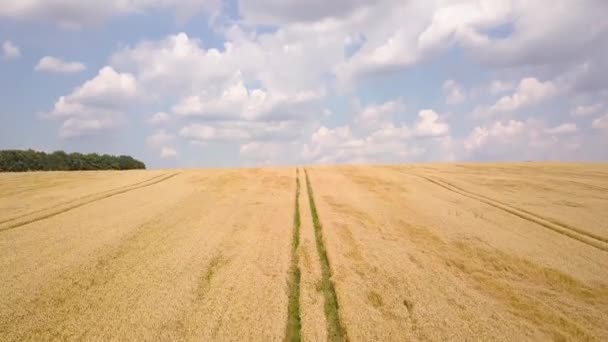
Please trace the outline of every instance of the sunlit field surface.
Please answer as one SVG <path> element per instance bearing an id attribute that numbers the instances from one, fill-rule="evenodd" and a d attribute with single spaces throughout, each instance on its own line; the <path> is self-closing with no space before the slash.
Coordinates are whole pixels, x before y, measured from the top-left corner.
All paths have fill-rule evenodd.
<path id="1" fill-rule="evenodd" d="M 432 164 L 381 166 L 337 166 L 294 168 L 71 172 L 0 174 L 0 340 L 25 340 L 74 339 L 283 341 L 301 339 L 306 341 L 501 340 L 608 340 L 608 164 L 564 164 L 524 163 L 520 164 Z"/>

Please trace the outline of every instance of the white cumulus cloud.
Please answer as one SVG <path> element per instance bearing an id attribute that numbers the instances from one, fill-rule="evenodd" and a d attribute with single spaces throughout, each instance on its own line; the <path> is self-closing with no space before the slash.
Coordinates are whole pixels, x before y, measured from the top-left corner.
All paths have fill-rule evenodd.
<path id="1" fill-rule="evenodd" d="M 158 147 L 164 145 L 165 145 L 170 142 L 174 139 L 174 135 L 168 133 L 164 130 L 159 130 L 159 131 L 152 135 L 148 137 L 146 141 L 147 141 L 148 145 L 152 146 L 153 147 Z"/>
<path id="2" fill-rule="evenodd" d="M 59 98 L 56 102 L 52 111 L 46 115 L 50 117 L 64 120 L 60 136 L 67 137 L 84 135 L 98 131 L 115 125 L 122 120 L 126 109 L 136 98 L 138 94 L 137 87 L 137 82 L 133 75 L 124 73 L 118 73 L 111 67 L 106 66 L 100 70 L 97 76 L 78 87 L 70 94 Z"/>
<path id="3" fill-rule="evenodd" d="M 88 1 L 0 0 L 0 18 L 21 21 L 47 21 L 69 27 L 100 25 L 113 16 L 138 15 L 169 10 L 189 16 L 202 11 L 213 16 L 199 19 L 212 28 L 215 37 L 193 35 L 190 31 L 121 45 L 98 75 L 57 100 L 49 116 L 63 121 L 61 136 L 84 136 L 117 126 L 132 108 L 136 117 L 140 109 L 152 115 L 143 119 L 152 126 L 142 135 L 156 151 L 180 141 L 209 146 L 214 142 L 229 145 L 234 157 L 267 163 L 299 150 L 302 161 L 325 162 L 429 160 L 433 159 L 551 156 L 551 147 L 564 154 L 584 144 L 588 127 L 605 128 L 603 100 L 608 92 L 608 25 L 603 24 L 608 2 L 599 0 L 563 0 L 558 7 L 540 1 L 484 0 L 432 1 L 364 0 L 309 1 L 241 0 L 226 5 L 221 13 L 219 0 L 117 0 L 95 3 Z M 82 68 L 75 62 L 64 61 L 48 56 L 41 59 L 36 70 L 74 72 Z M 472 107 L 477 121 L 465 116 Z M 597 136 L 604 132 L 588 130 Z"/>
<path id="4" fill-rule="evenodd" d="M 274 142 L 263 142 L 254 141 L 241 145 L 239 149 L 239 155 L 248 161 L 252 161 L 258 164 L 268 165 L 281 163 L 281 157 L 285 157 L 282 155 L 288 152 L 285 151 L 285 145 Z"/>
<path id="5" fill-rule="evenodd" d="M 4 42 L 2 46 L 3 58 L 7 60 L 13 60 L 18 58 L 22 55 L 21 54 L 20 48 L 10 41 L 8 40 Z"/>
<path id="6" fill-rule="evenodd" d="M 324 96 L 323 91 L 304 91 L 289 95 L 281 93 L 277 91 L 270 93 L 261 89 L 255 89 L 251 90 L 246 88 L 242 80 L 238 76 L 235 80 L 225 88 L 219 96 L 194 95 L 185 98 L 174 106 L 173 110 L 176 114 L 184 116 L 196 116 L 219 117 L 227 118 L 230 117 L 240 117 L 246 119 L 258 119 L 266 115 L 283 117 L 296 116 L 299 114 L 298 109 L 302 106 L 318 100 Z"/>
<path id="7" fill-rule="evenodd" d="M 170 115 L 164 112 L 158 112 L 153 115 L 147 120 L 148 123 L 154 125 L 159 125 L 167 122 L 171 120 L 171 119 Z"/>
<path id="8" fill-rule="evenodd" d="M 497 80 L 490 82 L 490 85 L 489 90 L 490 94 L 495 95 L 500 94 L 514 90 L 516 87 L 515 83 Z"/>
<path id="9" fill-rule="evenodd" d="M 220 9 L 220 0 L 131 0 L 127 1 L 121 0 L 95 1 L 71 0 L 52 1 L 46 0 L 26 0 L 22 1 L 0 0 L 0 17 L 10 18 L 18 20 L 45 20 L 67 28 L 76 28 L 99 24 L 111 17 L 134 14 L 152 10 L 165 9 L 174 10 L 179 19 L 186 19 L 198 13 L 203 12 L 213 13 Z"/>
<path id="10" fill-rule="evenodd" d="M 116 120 L 112 118 L 104 116 L 99 117 L 69 117 L 62 123 L 59 135 L 63 138 L 72 138 L 85 136 L 96 133 L 102 130 L 116 126 Z"/>
<path id="11" fill-rule="evenodd" d="M 576 107 L 572 110 L 571 115 L 577 117 L 584 117 L 596 114 L 597 113 L 602 110 L 604 106 L 603 105 L 602 103 L 594 103 L 596 104 L 586 105 L 581 105 Z"/>
<path id="12" fill-rule="evenodd" d="M 46 56 L 41 59 L 35 67 L 35 71 L 40 71 L 58 73 L 75 73 L 80 72 L 86 70 L 86 66 L 80 62 L 72 62 L 64 61 L 59 58 L 54 57 L 50 56 Z"/>
<path id="13" fill-rule="evenodd" d="M 331 128 L 324 126 L 319 127 L 310 137 L 310 141 L 304 144 L 301 151 L 301 155 L 304 160 L 321 163 L 346 162 L 378 162 L 416 160 L 432 160 L 436 158 L 447 159 L 444 148 L 451 139 L 449 135 L 449 125 L 442 120 L 441 116 L 431 109 L 419 110 L 417 118 L 414 122 L 397 124 L 386 116 L 404 109 L 399 102 L 391 101 L 385 103 L 370 105 L 364 108 L 360 115 L 371 117 L 373 122 L 377 121 L 379 113 L 383 121 L 382 125 L 368 126 L 363 125 L 354 130 L 348 125 Z M 430 149 L 435 149 L 432 153 L 423 154 Z"/>
<path id="14" fill-rule="evenodd" d="M 466 140 L 464 145 L 467 150 L 474 150 L 482 148 L 490 141 L 494 140 L 501 144 L 505 144 L 509 142 L 510 138 L 517 136 L 522 133 L 525 127 L 524 122 L 513 120 L 509 120 L 508 122 L 504 122 L 499 121 L 490 126 L 475 127 L 473 131 Z"/>
<path id="15" fill-rule="evenodd" d="M 466 99 L 466 96 L 464 91 L 458 83 L 453 80 L 446 80 L 443 84 L 442 88 L 446 96 L 446 103 L 451 105 L 463 103 Z"/>
<path id="16" fill-rule="evenodd" d="M 163 148 L 162 146 L 160 153 L 160 157 L 164 159 L 170 159 L 175 158 L 178 156 L 178 152 L 174 149 L 170 147 L 166 146 L 164 146 Z"/>
<path id="17" fill-rule="evenodd" d="M 358 111 L 355 117 L 355 123 L 365 129 L 375 129 L 386 125 L 392 123 L 396 115 L 397 115 L 405 110 L 405 104 L 400 100 L 392 100 L 394 101 L 389 101 L 379 104 L 371 104 L 361 108 L 360 104 L 356 104 Z"/>
<path id="18" fill-rule="evenodd" d="M 460 157 L 476 160 L 546 160 L 570 158 L 574 159 L 578 157 L 581 144 L 580 137 L 574 134 L 577 130 L 576 124 L 567 123 L 552 127 L 547 127 L 543 121 L 532 119 L 518 120 L 498 121 L 475 127 L 469 135 L 464 139 L 463 144 L 465 154 Z"/>
<path id="19" fill-rule="evenodd" d="M 545 129 L 545 131 L 548 134 L 555 135 L 570 134 L 574 133 L 578 131 L 578 126 L 574 123 L 565 123 L 552 127 Z"/>
<path id="20" fill-rule="evenodd" d="M 496 112 L 512 112 L 525 107 L 537 104 L 558 94 L 558 87 L 550 81 L 542 82 L 535 78 L 530 77 L 522 79 L 514 93 L 510 96 L 505 96 L 501 98 L 492 106 L 490 110 Z"/>
<path id="21" fill-rule="evenodd" d="M 415 137 L 434 137 L 446 135 L 449 131 L 449 125 L 441 120 L 438 114 L 432 110 L 428 109 L 419 112 L 419 119 L 415 126 Z"/>
<path id="22" fill-rule="evenodd" d="M 608 130 L 608 114 L 606 114 L 592 121 L 592 127 L 597 129 Z"/>

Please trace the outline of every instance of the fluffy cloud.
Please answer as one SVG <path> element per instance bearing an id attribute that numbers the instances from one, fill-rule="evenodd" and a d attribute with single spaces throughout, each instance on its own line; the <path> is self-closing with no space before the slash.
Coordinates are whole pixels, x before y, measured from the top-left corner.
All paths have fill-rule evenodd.
<path id="1" fill-rule="evenodd" d="M 70 117 L 63 121 L 59 135 L 63 138 L 73 138 L 85 136 L 97 133 L 97 132 L 114 127 L 117 123 L 117 119 L 105 116 L 97 118 L 93 117 Z"/>
<path id="2" fill-rule="evenodd" d="M 78 87 L 70 94 L 59 98 L 55 104 L 53 110 L 46 116 L 64 120 L 60 134 L 63 137 L 72 137 L 90 134 L 118 124 L 123 118 L 125 109 L 136 99 L 138 94 L 137 83 L 133 75 L 124 73 L 118 73 L 111 67 L 104 67 L 99 72 L 97 76 Z"/>
<path id="3" fill-rule="evenodd" d="M 217 121 L 205 124 L 196 123 L 185 126 L 180 130 L 179 135 L 189 141 L 201 143 L 217 141 L 233 142 L 272 141 L 287 141 L 297 139 L 301 134 L 307 130 L 307 125 L 302 125 L 295 121 L 270 121 L 258 122 L 235 120 L 237 121 Z"/>
<path id="4" fill-rule="evenodd" d="M 381 77 L 382 73 L 412 67 L 454 46 L 463 47 L 473 58 L 490 67 L 507 65 L 521 69 L 516 73 L 519 83 L 509 81 L 508 72 L 498 76 L 504 81 L 493 81 L 484 94 L 499 95 L 509 91 L 513 93 L 478 111 L 492 114 L 515 113 L 528 107 L 539 105 L 572 88 L 569 81 L 551 68 L 552 59 L 537 59 L 542 62 L 538 68 L 518 59 L 523 54 L 535 54 L 536 46 L 525 43 L 526 39 L 537 39 L 521 31 L 520 21 L 538 17 L 527 12 L 543 13 L 537 6 L 499 0 L 489 1 L 433 2 L 380 0 L 372 6 L 368 3 L 339 1 L 330 5 L 310 2 L 289 6 L 268 1 L 255 4 L 242 0 L 239 5 L 242 21 L 220 28 L 225 40 L 221 48 L 204 48 L 201 41 L 182 33 L 156 41 L 146 41 L 121 50 L 112 57 L 111 64 L 115 69 L 135 75 L 139 85 L 149 97 L 155 98 L 171 111 L 176 120 L 186 121 L 180 132 L 180 137 L 193 141 L 234 141 L 244 145 L 255 142 L 266 131 L 258 127 L 248 130 L 253 121 L 271 126 L 282 121 L 297 121 L 311 124 L 324 110 L 324 100 L 346 85 L 356 91 L 366 76 Z M 352 132 L 354 141 L 388 141 L 448 137 L 451 129 L 436 112 L 420 111 L 417 122 L 406 124 L 399 122 L 405 117 L 396 117 L 405 110 L 394 106 L 401 100 L 393 100 L 383 104 L 357 108 L 352 121 L 346 125 Z M 448 104 L 462 103 L 465 99 L 472 100 L 457 82 L 448 79 L 443 85 Z M 557 39 L 556 22 L 550 21 L 546 31 L 541 32 L 543 42 Z M 501 49 L 507 56 L 495 62 L 486 56 L 494 54 L 491 47 Z M 567 14 L 574 22 L 584 16 L 588 6 L 578 6 L 581 12 Z M 254 24 L 278 25 L 272 30 L 256 30 Z M 522 70 L 535 77 L 520 78 Z M 309 143 L 309 150 L 314 150 L 314 144 Z M 404 23 L 403 17 L 412 18 Z"/>
<path id="5" fill-rule="evenodd" d="M 557 126 L 545 129 L 546 134 L 555 135 L 570 134 L 574 133 L 578 131 L 578 128 L 576 124 L 572 123 L 565 123 Z"/>
<path id="6" fill-rule="evenodd" d="M 220 127 L 208 125 L 196 124 L 184 127 L 180 131 L 180 136 L 195 141 L 203 142 L 210 141 L 240 141 L 250 139 L 252 138 L 249 132 L 243 129 L 228 127 Z"/>
<path id="7" fill-rule="evenodd" d="M 335 70 L 343 84 L 348 84 L 363 76 L 411 67 L 454 46 L 460 46 L 475 60 L 488 67 L 532 68 L 543 71 L 548 79 L 556 78 L 565 72 L 570 74 L 568 82 L 576 91 L 587 90 L 591 87 L 608 86 L 605 76 L 608 72 L 607 53 L 601 46 L 608 44 L 608 25 L 603 25 L 603 13 L 608 10 L 608 3 L 598 0 L 567 0 L 559 6 L 546 7 L 546 3 L 503 0 L 472 0 L 468 1 L 377 1 L 373 7 L 360 6 L 352 15 L 341 20 L 343 29 L 361 33 L 366 39 L 364 46 L 349 59 L 339 65 Z"/>
<path id="8" fill-rule="evenodd" d="M 372 44 L 368 43 L 357 53 L 351 58 L 337 65 L 334 69 L 341 86 L 352 87 L 352 83 L 369 76 L 381 73 L 390 72 L 391 70 L 413 66 L 422 58 L 416 49 L 411 46 L 415 44 L 410 41 L 414 38 L 410 36 L 406 37 L 406 30 L 397 30 L 381 44 L 371 49 Z"/>
<path id="9" fill-rule="evenodd" d="M 267 163 L 299 149 L 303 161 L 386 161 L 431 159 L 507 157 L 511 143 L 515 150 L 529 143 L 539 148 L 532 149 L 542 157 L 541 146 L 557 146 L 568 152 L 579 144 L 577 140 L 590 121 L 582 123 L 578 117 L 600 114 L 603 107 L 598 107 L 608 88 L 608 25 L 603 24 L 602 9 L 608 9 L 604 0 L 568 0 L 556 7 L 537 2 L 503 0 L 427 1 L 376 0 L 372 1 L 308 1 L 238 0 L 239 17 L 213 23 L 214 36 L 224 39 L 220 44 L 181 33 L 125 46 L 112 55 L 106 71 L 57 101 L 50 115 L 64 120 L 64 135 L 89 134 L 115 125 L 130 106 L 146 105 L 145 111 L 166 110 L 147 119 L 157 132 L 150 132 L 155 148 L 168 147 L 170 141 L 161 139 L 159 132 L 177 131 L 175 138 L 198 144 L 220 142 L 239 146 L 239 157 Z M 21 19 L 49 19 L 66 26 L 80 26 L 113 16 L 159 9 L 218 9 L 214 1 L 133 0 L 84 5 L 77 1 L 47 2 L 34 0 L 23 4 L 0 6 L 0 15 Z M 385 89 L 369 89 L 389 74 L 393 81 L 407 68 L 418 68 L 412 75 L 445 57 L 459 56 L 453 62 L 467 67 L 467 73 L 444 73 L 423 79 L 421 86 L 442 90 L 448 105 L 462 104 L 455 111 L 470 105 L 476 114 L 485 116 L 484 121 L 455 120 L 462 112 L 444 116 L 434 111 L 417 109 L 437 105 L 435 99 L 419 96 L 413 101 L 398 80 L 394 98 L 385 98 Z M 572 117 L 564 119 L 559 107 L 565 102 L 593 104 L 574 108 Z M 548 112 L 557 117 L 546 122 L 574 121 L 550 126 L 541 121 Z M 536 120 L 522 118 L 534 106 Z M 353 98 L 365 99 L 365 106 L 358 102 L 346 109 Z M 451 79 L 437 85 L 436 81 L 456 77 L 467 89 Z M 591 125 L 603 128 L 603 118 L 597 118 Z M 557 138 L 566 140 L 567 146 L 554 142 Z M 505 121 L 506 113 L 517 120 Z M 469 76 L 470 69 L 480 75 Z"/>
<path id="10" fill-rule="evenodd" d="M 273 142 L 261 142 L 253 141 L 240 146 L 239 151 L 239 155 L 245 159 L 253 162 L 256 164 L 262 164 L 267 165 L 274 164 L 278 164 L 285 161 L 286 156 L 283 155 L 286 153 L 284 145 Z"/>
<path id="11" fill-rule="evenodd" d="M 417 160 L 444 160 L 449 158 L 442 148 L 451 138 L 445 137 L 421 141 L 414 139 L 401 137 L 400 135 L 389 135 L 373 134 L 363 137 L 356 137 L 347 125 L 331 129 L 321 126 L 311 137 L 310 141 L 302 146 L 301 157 L 305 162 L 320 163 L 349 163 L 368 162 L 375 163 L 398 162 Z"/>
<path id="12" fill-rule="evenodd" d="M 499 121 L 488 127 L 476 127 L 467 139 L 464 145 L 467 150 L 477 150 L 484 146 L 489 140 L 495 140 L 502 144 L 506 144 L 512 138 L 517 136 L 523 132 L 524 128 L 524 123 L 520 121 L 511 120 L 504 123 Z"/>
<path id="13" fill-rule="evenodd" d="M 183 95 L 221 95 L 227 88 L 235 85 L 240 79 L 248 89 L 251 84 L 260 84 L 259 88 L 267 92 L 280 92 L 284 94 L 294 94 L 304 91 L 317 91 L 333 61 L 343 57 L 341 46 L 333 47 L 331 39 L 323 40 L 317 36 L 323 32 L 314 28 L 301 29 L 297 27 L 259 35 L 247 33 L 237 26 L 233 26 L 225 32 L 226 40 L 222 49 L 204 49 L 199 40 L 190 37 L 184 33 L 173 35 L 159 41 L 146 41 L 118 52 L 112 58 L 112 65 L 118 69 L 134 73 L 147 88 L 156 93 Z"/>
<path id="14" fill-rule="evenodd" d="M 483 43 L 494 40 L 486 34 L 485 29 L 505 24 L 520 14 L 511 2 L 498 0 L 492 1 L 392 1 L 379 1 L 372 7 L 361 7 L 349 24 L 349 29 L 360 30 L 367 39 L 365 45 L 349 59 L 335 68 L 337 75 L 342 84 L 348 84 L 363 77 L 411 67 L 456 45 L 466 46 L 476 56 L 476 50 L 486 48 Z M 405 22 L 402 18 L 409 18 Z"/>
<path id="15" fill-rule="evenodd" d="M 500 94 L 514 90 L 516 87 L 515 83 L 496 80 L 491 82 L 489 89 L 490 94 L 495 95 Z"/>
<path id="16" fill-rule="evenodd" d="M 164 130 L 159 130 L 158 132 L 152 135 L 147 138 L 147 144 L 153 147 L 157 147 L 165 145 L 170 142 L 174 139 L 174 135 L 168 133 Z"/>
<path id="17" fill-rule="evenodd" d="M 160 157 L 164 159 L 170 159 L 175 158 L 178 156 L 178 152 L 174 149 L 170 147 L 165 146 L 164 148 L 163 146 L 160 152 Z"/>
<path id="18" fill-rule="evenodd" d="M 127 1 L 121 0 L 112 0 L 100 2 L 96 1 L 66 0 L 58 1 L 36 0 L 20 1 L 0 0 L 0 17 L 4 17 L 19 20 L 47 20 L 64 27 L 74 28 L 98 24 L 110 17 L 123 15 L 134 14 L 156 9 L 174 9 L 178 18 L 185 19 L 201 11 L 213 12 L 220 9 L 220 0 L 131 0 Z"/>
<path id="19" fill-rule="evenodd" d="M 370 137 L 375 141 L 402 140 L 422 139 L 429 138 L 435 138 L 445 136 L 449 134 L 449 125 L 441 119 L 435 111 L 428 109 L 419 111 L 417 121 L 409 125 L 405 123 L 398 125 L 393 122 L 388 122 L 381 127 L 371 132 Z"/>
<path id="20" fill-rule="evenodd" d="M 511 114 L 523 109 L 541 104 L 555 97 L 562 91 L 554 82 L 550 81 L 541 82 L 537 78 L 531 77 L 522 78 L 512 94 L 503 96 L 496 101 L 493 105 L 478 105 L 472 110 L 471 117 L 479 119 L 503 114 Z M 491 94 L 496 91 L 494 94 L 500 93 L 508 87 L 508 83 L 500 82 L 491 82 L 489 90 Z"/>
<path id="21" fill-rule="evenodd" d="M 35 71 L 40 71 L 58 73 L 75 73 L 83 71 L 87 68 L 83 63 L 79 62 L 67 62 L 55 57 L 49 56 L 44 56 L 38 63 L 35 67 Z"/>
<path id="22" fill-rule="evenodd" d="M 146 142 L 148 146 L 154 149 L 159 151 L 159 154 L 162 159 L 167 159 L 174 158 L 178 155 L 177 151 L 173 148 L 168 145 L 174 141 L 175 137 L 172 133 L 167 133 L 163 128 L 155 133 L 147 137 Z"/>
<path id="23" fill-rule="evenodd" d="M 446 103 L 450 105 L 459 104 L 465 101 L 466 97 L 463 89 L 458 83 L 453 80 L 446 80 L 443 84 L 442 88 L 446 96 Z"/>
<path id="24" fill-rule="evenodd" d="M 405 104 L 400 100 L 393 100 L 395 101 L 390 101 L 380 104 L 373 104 L 363 107 L 358 103 L 355 104 L 358 113 L 356 115 L 354 120 L 357 125 L 366 130 L 379 128 L 392 123 L 396 115 L 404 111 L 405 109 Z"/>
<path id="25" fill-rule="evenodd" d="M 592 121 L 592 127 L 597 129 L 608 130 L 608 114 L 606 114 Z"/>
<path id="26" fill-rule="evenodd" d="M 99 72 L 97 76 L 78 87 L 69 95 L 60 97 L 50 115 L 58 117 L 87 115 L 102 112 L 117 112 L 137 96 L 137 83 L 133 75 L 124 73 L 118 73 L 111 67 L 104 67 Z"/>
<path id="27" fill-rule="evenodd" d="M 544 160 L 570 158 L 578 158 L 577 154 L 581 146 L 581 141 L 579 137 L 571 134 L 577 131 L 576 125 L 569 123 L 562 124 L 554 127 L 547 127 L 544 122 L 532 118 L 525 121 L 514 120 L 504 121 L 497 121 L 484 126 L 475 127 L 469 135 L 463 142 L 464 153 L 460 158 L 478 160 Z"/>
<path id="28" fill-rule="evenodd" d="M 199 145 L 215 142 L 239 143 L 245 146 L 272 146 L 280 141 L 297 138 L 301 133 L 311 129 L 317 117 L 327 112 L 322 103 L 326 95 L 322 80 L 322 71 L 316 71 L 317 65 L 305 55 L 309 52 L 301 47 L 307 42 L 298 41 L 295 36 L 302 34 L 296 29 L 256 36 L 247 34 L 238 27 L 233 27 L 226 32 L 228 40 L 224 44 L 224 49 L 204 49 L 200 41 L 182 33 L 156 41 L 146 41 L 119 51 L 111 57 L 111 64 L 116 68 L 133 74 L 141 91 L 149 98 L 171 108 L 172 118 L 183 127 L 179 131 L 179 137 Z M 151 121 L 161 126 L 170 115 L 164 113 L 155 115 Z M 305 33 L 311 44 L 315 44 L 316 38 Z M 295 40 L 287 43 L 287 36 L 294 36 Z M 254 152 L 248 154 L 264 157 Z"/>
<path id="29" fill-rule="evenodd" d="M 608 3 L 600 0 L 564 0 L 557 6 L 549 6 L 545 3 L 524 1 L 476 1 L 479 7 L 496 7 L 501 9 L 494 18 L 496 23 L 506 25 L 505 37 L 493 37 L 482 30 L 468 40 L 468 46 L 475 49 L 476 56 L 487 64 L 504 66 L 561 64 L 579 60 L 583 57 L 590 57 L 598 51 L 595 45 L 605 40 L 608 26 L 601 24 L 603 20 L 603 15 L 608 9 Z M 485 26 L 486 31 L 493 26 Z"/>
<path id="30" fill-rule="evenodd" d="M 316 144 L 323 145 L 339 145 L 341 144 L 345 146 L 348 145 L 352 146 L 357 145 L 350 142 L 354 139 L 351 131 L 349 127 L 347 126 L 338 127 L 334 129 L 329 129 L 323 126 L 321 126 L 317 131 L 312 134 L 311 138 L 311 142 Z"/>
<path id="31" fill-rule="evenodd" d="M 350 41 L 349 37 L 355 35 L 364 39 L 358 39 L 362 42 L 354 53 L 348 54 L 348 58 L 340 60 L 331 68 L 336 75 L 340 87 L 349 89 L 356 86 L 356 82 L 404 68 L 412 67 L 430 55 L 433 51 L 423 50 L 419 44 L 419 35 L 429 25 L 435 6 L 432 2 L 380 0 L 372 4 L 363 5 L 338 21 L 329 19 L 325 21 L 334 25 L 334 30 L 342 35 L 342 40 L 335 43 Z M 402 20 L 407 17 L 407 21 Z"/>
<path id="32" fill-rule="evenodd" d="M 182 100 L 172 108 L 175 113 L 182 116 L 199 116 L 213 118 L 223 118 L 238 117 L 249 120 L 258 119 L 268 116 L 275 118 L 287 118 L 302 115 L 301 110 L 311 103 L 320 100 L 325 94 L 321 91 L 304 91 L 293 94 L 283 94 L 278 91 L 270 93 L 261 89 L 248 90 L 241 79 L 238 77 L 233 83 L 228 85 L 219 96 L 210 96 L 206 94 L 190 96 Z"/>
<path id="33" fill-rule="evenodd" d="M 511 1 L 463 1 L 453 2 L 447 1 L 440 1 L 434 10 L 431 22 L 419 36 L 418 41 L 420 48 L 424 50 L 434 50 L 443 45 L 449 44 L 451 40 L 459 42 L 463 42 L 470 45 L 477 45 L 486 41 L 490 38 L 483 32 L 483 28 L 499 25 L 505 22 L 514 11 Z"/>
<path id="34" fill-rule="evenodd" d="M 239 0 L 239 10 L 245 21 L 250 24 L 278 25 L 287 23 L 300 22 L 312 22 L 334 17 L 341 17 L 347 15 L 370 2 L 363 0 L 339 0 L 330 2 L 319 0 L 313 0 L 304 2 L 295 0 L 273 1 L 275 0 Z"/>
<path id="35" fill-rule="evenodd" d="M 132 72 L 147 95 L 175 102 L 170 106 L 177 117 L 205 120 L 235 119 L 256 120 L 276 120 L 290 118 L 302 118 L 322 111 L 319 102 L 325 97 L 326 93 L 322 86 L 321 76 L 306 67 L 299 67 L 296 54 L 304 56 L 305 51 L 276 41 L 284 39 L 278 33 L 259 37 L 246 36 L 240 29 L 236 28 L 227 33 L 232 40 L 225 42 L 223 51 L 215 49 L 204 50 L 199 41 L 181 33 L 156 42 L 144 42 L 116 53 L 112 58 L 112 63 L 116 68 Z M 315 88 L 307 87 L 315 84 Z"/>
<path id="36" fill-rule="evenodd" d="M 597 113 L 601 110 L 602 110 L 604 106 L 600 103 L 596 103 L 596 104 L 578 106 L 572 110 L 571 115 L 577 117 L 584 117 L 592 115 Z"/>
<path id="37" fill-rule="evenodd" d="M 348 126 L 344 126 L 330 129 L 322 125 L 318 130 L 313 133 L 310 139 L 310 143 L 304 145 L 301 152 L 303 160 L 325 163 L 332 162 L 359 161 L 366 156 L 368 152 L 363 149 L 366 147 L 366 142 L 360 139 L 356 139 Z"/>
<path id="38" fill-rule="evenodd" d="M 154 125 L 160 125 L 166 123 L 171 120 L 171 119 L 170 115 L 164 112 L 158 112 L 153 115 L 147 120 L 148 123 Z"/>
<path id="39" fill-rule="evenodd" d="M 202 48 L 198 39 L 193 39 L 183 32 L 158 41 L 144 41 L 134 47 L 124 49 L 114 54 L 111 59 L 114 68 L 128 71 L 136 76 L 140 84 L 149 92 L 155 95 L 177 96 L 198 91 L 217 84 L 221 85 L 232 77 L 236 69 L 226 63 L 226 56 L 231 55 L 230 44 L 226 45 L 226 51 L 222 52 L 216 49 L 206 50 Z"/>
<path id="40" fill-rule="evenodd" d="M 419 121 L 415 124 L 414 136 L 419 137 L 436 137 L 445 135 L 449 132 L 449 128 L 448 124 L 442 121 L 437 113 L 431 110 L 423 110 L 419 112 Z"/>
<path id="41" fill-rule="evenodd" d="M 303 145 L 301 155 L 304 160 L 311 162 L 327 163 L 336 162 L 380 162 L 431 159 L 435 158 L 444 159 L 448 157 L 443 148 L 451 139 L 449 135 L 449 125 L 433 110 L 428 109 L 419 111 L 417 120 L 413 123 L 396 125 L 392 120 L 386 120 L 382 125 L 375 127 L 368 126 L 368 131 L 359 128 L 356 133 L 347 125 L 334 128 L 329 128 L 322 126 L 311 135 L 310 141 Z M 376 121 L 380 112 L 385 119 L 387 115 L 403 109 L 397 102 L 388 102 L 383 104 L 366 106 L 362 113 L 373 118 L 372 122 Z M 423 153 L 431 149 L 436 150 L 424 157 Z"/>
<path id="42" fill-rule="evenodd" d="M 10 41 L 8 40 L 4 42 L 2 46 L 3 58 L 7 60 L 13 60 L 19 58 L 21 55 L 20 48 Z"/>
<path id="43" fill-rule="evenodd" d="M 558 87 L 549 81 L 543 82 L 531 77 L 522 79 L 514 93 L 510 96 L 505 96 L 499 99 L 490 109 L 493 112 L 513 112 L 525 107 L 540 103 L 554 96 L 558 93 Z"/>
<path id="44" fill-rule="evenodd" d="M 356 101 L 355 106 L 356 114 L 353 121 L 353 127 L 358 134 L 368 134 L 373 133 L 379 136 L 398 136 L 402 138 L 419 137 L 417 138 L 439 136 L 449 133 L 449 127 L 447 123 L 443 121 L 437 113 L 429 109 L 419 111 L 417 117 L 418 120 L 410 125 L 403 123 L 399 123 L 409 116 L 406 110 L 406 107 L 402 100 L 393 100 L 378 104 L 371 104 L 363 107 Z"/>

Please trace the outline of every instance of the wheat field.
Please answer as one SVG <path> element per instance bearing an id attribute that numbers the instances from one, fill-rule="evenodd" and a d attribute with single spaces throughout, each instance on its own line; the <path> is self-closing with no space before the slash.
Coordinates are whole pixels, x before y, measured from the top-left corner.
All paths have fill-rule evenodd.
<path id="1" fill-rule="evenodd" d="M 236 169 L 21 173 L 0 175 L 0 341 L 41 340 L 355 341 L 464 340 L 608 340 L 608 164 L 507 163 L 503 164 L 426 164 L 379 166 L 330 166 Z"/>

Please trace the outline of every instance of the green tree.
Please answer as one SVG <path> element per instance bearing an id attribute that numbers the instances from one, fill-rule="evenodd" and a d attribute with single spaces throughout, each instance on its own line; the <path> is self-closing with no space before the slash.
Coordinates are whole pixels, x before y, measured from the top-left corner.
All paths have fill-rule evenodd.
<path id="1" fill-rule="evenodd" d="M 68 170 L 114 170 L 145 169 L 146 167 L 144 163 L 129 156 L 114 156 L 106 154 L 102 155 L 95 153 L 88 154 L 74 153 L 67 154 L 65 151 L 57 151 L 50 153 L 30 150 L 0 150 L 0 171 L 12 172 L 35 171 Z"/>

